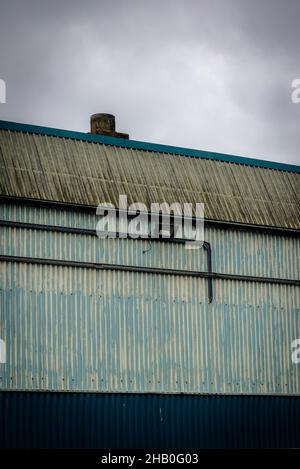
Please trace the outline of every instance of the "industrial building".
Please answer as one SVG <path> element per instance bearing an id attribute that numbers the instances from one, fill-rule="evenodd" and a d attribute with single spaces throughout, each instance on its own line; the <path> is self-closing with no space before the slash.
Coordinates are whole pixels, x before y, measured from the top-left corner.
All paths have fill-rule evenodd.
<path id="1" fill-rule="evenodd" d="M 102 128 L 103 116 L 92 118 L 91 134 L 0 121 L 1 275 L 0 338 L 6 346 L 6 357 L 0 365 L 0 447 L 150 448 L 300 447 L 300 365 L 292 360 L 293 342 L 300 337 L 300 166 L 136 141 L 116 132 L 112 115 Z M 187 250 L 182 239 L 164 239 L 98 238 L 96 232 L 98 203 L 108 202 L 117 206 L 120 194 L 126 194 L 129 203 L 142 202 L 149 206 L 153 202 L 205 203 L 205 245 L 199 250 Z"/>

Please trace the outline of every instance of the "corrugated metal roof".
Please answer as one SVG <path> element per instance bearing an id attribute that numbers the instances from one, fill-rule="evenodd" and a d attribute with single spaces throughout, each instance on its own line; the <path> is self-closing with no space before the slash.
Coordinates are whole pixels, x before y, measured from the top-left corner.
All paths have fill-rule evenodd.
<path id="1" fill-rule="evenodd" d="M 209 219 L 272 226 L 300 229 L 300 174 L 297 172 L 252 166 L 242 163 L 242 157 L 236 162 L 224 161 L 202 157 L 187 157 L 182 155 L 85 141 L 63 137 L 43 135 L 1 129 L 0 134 L 0 150 L 1 168 L 0 191 L 3 195 L 80 204 L 95 205 L 105 202 L 111 202 L 118 206 L 118 194 L 126 194 L 129 202 L 144 202 L 149 208 L 152 202 L 184 203 L 189 201 L 194 207 L 197 202 L 205 203 L 205 217 Z"/>
<path id="2" fill-rule="evenodd" d="M 238 156 L 227 154 L 173 146 L 164 144 L 160 144 L 121 138 L 117 138 L 104 135 L 87 133 L 41 126 L 13 122 L 0 120 L 0 129 L 30 133 L 67 138 L 72 139 L 115 146 L 123 148 L 127 148 L 143 150 L 161 153 L 168 153 L 208 159 L 229 162 L 258 167 L 268 168 L 300 173 L 300 166 L 284 163 Z"/>

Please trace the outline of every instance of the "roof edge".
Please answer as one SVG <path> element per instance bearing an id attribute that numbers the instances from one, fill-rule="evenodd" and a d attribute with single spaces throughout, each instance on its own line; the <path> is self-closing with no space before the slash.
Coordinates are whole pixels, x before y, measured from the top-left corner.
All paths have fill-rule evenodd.
<path id="1" fill-rule="evenodd" d="M 90 205 L 73 202 L 63 202 L 56 200 L 39 199 L 24 197 L 0 194 L 0 203 L 15 204 L 22 204 L 27 206 L 68 210 L 72 210 L 84 212 L 91 212 L 96 213 L 97 206 L 93 205 Z M 265 225 L 249 223 L 238 221 L 233 221 L 217 219 L 204 218 L 204 223 L 210 225 L 222 228 L 227 228 L 259 232 L 264 232 L 272 234 L 282 234 L 287 236 L 300 237 L 300 228 L 275 225 Z M 116 210 L 120 210 L 118 206 Z M 192 218 L 195 219 L 194 215 Z"/>
<path id="2" fill-rule="evenodd" d="M 232 155 L 220 153 L 161 144 L 140 141 L 106 136 L 68 130 L 54 128 L 8 121 L 0 120 L 0 129 L 28 133 L 72 139 L 120 147 L 147 151 L 152 152 L 176 154 L 183 156 L 200 158 L 220 161 L 244 165 L 291 172 L 300 173 L 300 166 L 289 164 Z"/>

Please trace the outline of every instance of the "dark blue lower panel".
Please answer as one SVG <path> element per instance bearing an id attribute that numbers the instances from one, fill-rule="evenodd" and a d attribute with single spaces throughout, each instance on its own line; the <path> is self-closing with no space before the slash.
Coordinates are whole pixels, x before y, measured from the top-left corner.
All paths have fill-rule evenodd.
<path id="1" fill-rule="evenodd" d="M 0 392 L 0 446 L 6 448 L 183 448 L 238 448 L 300 447 L 300 397 L 236 396 L 155 395 L 147 394 L 108 394 L 29 392 Z"/>

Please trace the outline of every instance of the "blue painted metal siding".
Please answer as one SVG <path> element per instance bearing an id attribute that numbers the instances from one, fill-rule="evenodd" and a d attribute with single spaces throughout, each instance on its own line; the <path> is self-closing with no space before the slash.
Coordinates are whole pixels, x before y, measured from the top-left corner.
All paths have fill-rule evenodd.
<path id="1" fill-rule="evenodd" d="M 54 258 L 92 262 L 115 263 L 134 265 L 183 269 L 201 271 L 206 271 L 206 255 L 201 248 L 199 251 L 189 251 L 182 245 L 170 243 L 150 243 L 146 240 L 132 240 L 128 239 L 110 240 L 100 240 L 96 237 L 76 234 L 60 233 L 13 228 L 1 228 L 1 239 L 0 254 Z M 278 236 L 239 230 L 215 228 L 205 225 L 205 240 L 211 244 L 212 250 L 213 271 L 228 274 L 252 275 L 300 280 L 300 237 Z M 79 228 L 94 230 L 99 219 L 96 214 L 57 209 L 41 208 L 21 205 L 1 204 L 0 209 L 0 220 Z"/>
<path id="2" fill-rule="evenodd" d="M 61 390 L 108 392 L 119 392 L 293 394 L 300 394 L 300 368 L 291 361 L 291 342 L 300 335 L 300 287 L 293 286 L 224 280 L 214 280 L 214 299 L 212 305 L 207 302 L 207 287 L 205 279 L 77 268 L 11 263 L 2 263 L 1 268 L 1 304 L 0 337 L 6 340 L 8 363 L 0 365 L 0 381 L 2 389 Z M 206 270 L 206 257 L 202 251 L 195 255 L 182 246 L 169 243 L 153 243 L 149 250 L 149 241 L 115 240 L 99 240 L 95 237 L 6 227 L 2 232 L 2 254 L 140 265 L 198 270 Z M 264 275 L 299 279 L 299 239 L 208 228 L 205 237 L 211 242 L 213 255 L 213 270 L 225 273 Z M 92 227 L 95 219 L 82 215 L 53 212 L 12 208 L 10 216 L 24 221 L 24 215 L 31 221 L 44 222 L 48 216 L 59 223 L 72 222 L 77 226 Z M 5 214 L 9 218 L 8 207 Z"/>
<path id="3" fill-rule="evenodd" d="M 299 366 L 291 362 L 291 343 L 299 334 L 299 287 L 251 284 L 247 286 L 242 282 L 215 281 L 215 299 L 212 304 L 207 303 L 204 279 L 116 272 L 106 272 L 83 269 L 9 263 L 3 267 L 1 335 L 7 344 L 7 364 L 1 364 L 1 377 L 2 389 L 25 389 L 142 392 L 232 393 L 299 393 Z"/>
<path id="4" fill-rule="evenodd" d="M 269 448 L 300 447 L 300 397 L 242 396 L 213 396 L 114 394 L 11 392 L 0 392 L 0 448 L 161 448 L 165 449 L 230 448 Z"/>

